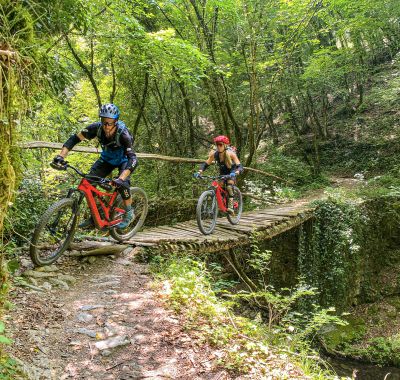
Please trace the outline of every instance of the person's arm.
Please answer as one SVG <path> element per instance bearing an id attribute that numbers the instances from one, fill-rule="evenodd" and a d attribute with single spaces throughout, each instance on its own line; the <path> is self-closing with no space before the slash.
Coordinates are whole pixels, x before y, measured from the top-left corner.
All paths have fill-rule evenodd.
<path id="1" fill-rule="evenodd" d="M 71 135 L 68 140 L 64 143 L 59 155 L 56 157 L 62 157 L 62 160 L 66 158 L 70 150 L 72 150 L 74 146 L 78 144 L 80 142 L 86 139 L 92 139 L 97 136 L 97 131 L 99 127 L 99 123 L 93 123 L 80 132 L 76 134 Z"/>
<path id="2" fill-rule="evenodd" d="M 85 138 L 80 131 L 79 133 L 73 135 L 64 143 L 59 155 L 60 156 L 64 159 L 66 158 L 70 150 L 72 150 L 74 146 L 80 142 L 85 139 Z"/>
<path id="3" fill-rule="evenodd" d="M 209 154 L 208 159 L 200 165 L 200 169 L 198 171 L 199 174 L 201 175 L 208 167 L 209 166 L 213 163 L 214 159 L 214 153 L 212 150 Z"/>
<path id="4" fill-rule="evenodd" d="M 235 165 L 234 167 L 232 164 L 232 169 L 234 169 L 230 171 L 233 172 L 237 175 L 238 175 L 243 172 L 243 168 L 242 164 L 241 164 L 239 159 L 236 154 L 237 153 L 231 152 L 228 153 L 230 154 L 232 160 Z"/>
<path id="5" fill-rule="evenodd" d="M 125 152 L 126 157 L 127 156 L 128 160 L 126 168 L 119 176 L 119 179 L 125 181 L 128 176 L 135 170 L 138 165 L 137 157 L 133 148 L 133 144 L 131 136 L 128 134 L 125 134 L 121 135 L 121 145 L 124 146 Z"/>

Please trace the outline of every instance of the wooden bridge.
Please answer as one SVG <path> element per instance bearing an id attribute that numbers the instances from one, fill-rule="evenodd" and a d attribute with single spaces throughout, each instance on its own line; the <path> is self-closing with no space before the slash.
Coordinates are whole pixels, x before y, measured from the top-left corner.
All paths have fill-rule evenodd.
<path id="1" fill-rule="evenodd" d="M 294 202 L 290 204 L 269 207 L 267 209 L 244 212 L 238 225 L 231 225 L 225 216 L 217 219 L 217 224 L 213 234 L 205 236 L 199 230 L 195 220 L 178 223 L 172 226 L 159 226 L 145 229 L 126 242 L 135 246 L 156 248 L 159 252 L 168 252 L 184 250 L 189 251 L 213 252 L 235 247 L 244 246 L 251 243 L 251 233 L 257 233 L 259 239 L 263 240 L 268 239 L 295 227 L 301 224 L 312 216 L 314 208 L 309 203 L 314 199 L 309 199 Z"/>

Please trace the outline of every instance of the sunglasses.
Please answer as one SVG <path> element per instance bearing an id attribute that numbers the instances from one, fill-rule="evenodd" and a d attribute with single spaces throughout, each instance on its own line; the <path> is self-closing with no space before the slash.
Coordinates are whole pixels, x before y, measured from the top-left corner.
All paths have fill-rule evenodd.
<path id="1" fill-rule="evenodd" d="M 222 143 L 218 143 L 215 145 L 220 146 L 224 146 L 224 144 Z"/>
<path id="2" fill-rule="evenodd" d="M 102 125 L 107 127 L 108 126 L 114 126 L 115 124 L 115 122 L 110 122 L 112 123 L 108 122 L 103 122 Z"/>

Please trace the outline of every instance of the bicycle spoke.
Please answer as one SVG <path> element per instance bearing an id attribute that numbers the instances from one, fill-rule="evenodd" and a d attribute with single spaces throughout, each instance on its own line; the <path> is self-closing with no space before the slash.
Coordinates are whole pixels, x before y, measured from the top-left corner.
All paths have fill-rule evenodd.
<path id="1" fill-rule="evenodd" d="M 74 211 L 74 200 L 67 198 L 56 203 L 46 211 L 35 230 L 30 249 L 32 260 L 38 265 L 45 265 L 55 261 L 62 253 L 67 248 L 75 230 L 76 222 L 76 215 Z"/>
<path id="2" fill-rule="evenodd" d="M 211 233 L 215 226 L 216 215 L 217 209 L 216 201 L 214 192 L 209 191 L 203 193 L 200 198 L 198 203 L 197 210 L 197 222 L 202 233 L 207 234 Z"/>
<path id="3" fill-rule="evenodd" d="M 142 226 L 147 215 L 148 208 L 148 204 L 147 197 L 145 193 L 142 189 L 138 188 L 131 188 L 132 207 L 134 215 L 133 219 L 125 229 L 118 228 L 118 224 L 114 229 L 111 230 L 111 234 L 116 240 L 123 241 L 133 236 Z M 120 219 L 123 214 L 113 212 L 111 215 L 111 220 Z M 123 203 L 121 198 L 119 197 L 115 206 L 119 208 L 123 208 Z"/>

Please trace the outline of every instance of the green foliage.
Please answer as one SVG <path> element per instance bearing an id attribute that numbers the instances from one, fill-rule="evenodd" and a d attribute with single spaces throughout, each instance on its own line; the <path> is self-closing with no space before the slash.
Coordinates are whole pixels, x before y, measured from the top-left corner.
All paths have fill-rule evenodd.
<path id="1" fill-rule="evenodd" d="M 257 241 L 257 234 L 252 235 L 252 250 L 247 260 L 247 263 L 251 269 L 251 276 L 256 282 L 249 282 L 248 276 L 240 275 L 241 279 L 249 286 L 249 291 L 240 291 L 231 297 L 235 299 L 250 301 L 257 307 L 259 307 L 266 312 L 268 321 L 268 330 L 274 334 L 282 335 L 281 339 L 286 338 L 287 331 L 292 332 L 291 340 L 297 344 L 302 344 L 306 345 L 308 339 L 318 333 L 322 327 L 328 324 L 344 324 L 341 319 L 334 315 L 335 308 L 322 309 L 318 304 L 309 301 L 317 295 L 317 289 L 308 285 L 303 278 L 300 278 L 296 286 L 291 289 L 287 288 L 277 289 L 268 281 L 271 262 L 271 251 L 261 250 Z M 240 273 L 237 267 L 235 272 Z"/>
<path id="2" fill-rule="evenodd" d="M 359 208 L 355 203 L 345 202 L 337 200 L 319 201 L 315 214 L 315 218 L 309 226 L 302 229 L 298 259 L 299 271 L 307 282 L 321 291 L 320 302 L 324 305 L 330 305 L 334 304 L 340 307 L 346 306 L 353 294 L 352 289 L 362 258 L 360 250 L 361 228 L 365 220 Z"/>
<path id="3" fill-rule="evenodd" d="M 46 195 L 46 192 L 42 183 L 41 180 L 33 175 L 27 175 L 27 177 L 22 180 L 15 199 L 5 223 L 5 229 L 6 235 L 10 236 L 13 235 L 13 238 L 16 243 L 26 245 L 27 243 L 26 239 L 30 236 L 37 222 L 43 213 L 48 207 L 51 201 Z"/>
<path id="4" fill-rule="evenodd" d="M 263 164 L 259 165 L 260 169 L 278 176 L 294 184 L 299 185 L 303 185 L 311 183 L 314 179 L 310 170 L 307 164 L 298 159 L 291 157 L 280 152 L 276 150 L 272 150 L 269 154 Z"/>
<path id="5" fill-rule="evenodd" d="M 12 342 L 11 340 L 4 335 L 5 331 L 5 326 L 3 322 L 0 322 L 0 344 L 11 344 Z"/>
<path id="6" fill-rule="evenodd" d="M 20 369 L 17 362 L 13 359 L 9 357 L 3 356 L 1 357 L 0 358 L 0 380 L 11 380 L 24 379 L 26 378 Z"/>
<path id="7" fill-rule="evenodd" d="M 337 351 L 341 349 L 345 349 L 350 344 L 355 342 L 362 338 L 366 334 L 367 330 L 366 325 L 363 319 L 351 316 L 347 316 L 345 319 L 347 324 L 339 326 L 334 326 L 332 325 L 328 326 L 322 330 L 321 337 L 323 341 L 325 346 L 329 352 Z"/>
<path id="8" fill-rule="evenodd" d="M 170 28 L 169 29 L 161 30 L 151 33 L 147 33 L 146 38 L 146 44 L 144 48 L 147 56 L 144 64 L 149 62 L 152 67 L 151 73 L 158 79 L 161 75 L 166 79 L 172 79 L 177 75 L 179 79 L 190 85 L 195 85 L 205 75 L 204 73 L 210 64 L 206 56 L 188 41 L 177 38 L 174 30 Z"/>
<path id="9" fill-rule="evenodd" d="M 387 338 L 382 337 L 371 339 L 369 342 L 368 346 L 359 350 L 347 350 L 346 352 L 350 354 L 354 354 L 359 355 L 370 362 L 375 363 L 382 365 L 392 365 L 398 367 L 400 364 L 400 336 L 393 336 L 395 337 Z"/>
<path id="10" fill-rule="evenodd" d="M 313 379 L 328 379 L 332 377 L 330 373 L 321 369 L 307 355 L 310 349 L 299 340 L 294 344 L 290 344 L 290 349 L 301 352 L 293 357 L 288 349 L 288 342 L 294 342 L 294 336 L 290 333 L 278 333 L 279 339 L 274 336 L 275 333 L 271 331 L 258 321 L 236 316 L 232 310 L 233 303 L 218 299 L 210 283 L 211 275 L 207 270 L 204 263 L 184 255 L 176 255 L 167 259 L 159 256 L 153 257 L 152 266 L 162 286 L 161 294 L 173 309 L 185 315 L 185 323 L 188 328 L 196 330 L 198 336 L 216 346 L 222 353 L 219 362 L 227 368 L 249 373 L 256 378 L 273 373 L 283 377 L 288 376 L 281 362 L 277 360 L 275 354 L 282 350 L 286 353 Z M 262 257 L 269 257 L 259 253 L 253 265 L 259 268 L 266 268 Z M 321 325 L 332 319 L 332 316 L 325 315 L 324 321 Z M 271 354 L 275 357 L 274 362 L 268 359 Z M 230 298 L 234 298 L 231 293 Z M 270 365 L 266 365 L 267 360 Z"/>

